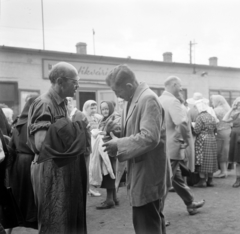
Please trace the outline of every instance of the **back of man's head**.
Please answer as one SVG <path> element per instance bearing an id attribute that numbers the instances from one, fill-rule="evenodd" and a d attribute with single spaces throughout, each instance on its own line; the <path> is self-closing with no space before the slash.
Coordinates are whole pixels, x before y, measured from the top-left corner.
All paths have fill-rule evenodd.
<path id="1" fill-rule="evenodd" d="M 126 65 L 124 64 L 125 65 L 120 65 L 114 68 L 106 78 L 106 84 L 107 82 L 108 86 L 112 86 L 110 85 L 113 84 L 118 87 L 120 87 L 124 85 L 125 84 L 129 83 L 134 84 L 138 84 L 137 80 L 136 79 L 135 75 L 131 69 Z"/>
<path id="2" fill-rule="evenodd" d="M 177 98 L 179 98 L 180 95 L 182 90 L 181 85 L 181 79 L 176 76 L 171 76 L 167 78 L 164 83 L 165 89 L 167 91 L 174 95 Z"/>
<path id="3" fill-rule="evenodd" d="M 52 69 L 49 74 L 49 78 L 52 84 L 55 84 L 58 77 L 66 78 L 75 78 L 73 77 L 77 76 L 77 72 L 76 68 L 72 65 L 68 63 L 64 62 L 60 62 L 56 64 L 52 67 Z"/>
<path id="4" fill-rule="evenodd" d="M 166 88 L 170 88 L 168 87 L 175 86 L 173 85 L 177 82 L 181 82 L 181 79 L 176 76 L 171 76 L 167 78 L 164 82 L 165 89 Z"/>

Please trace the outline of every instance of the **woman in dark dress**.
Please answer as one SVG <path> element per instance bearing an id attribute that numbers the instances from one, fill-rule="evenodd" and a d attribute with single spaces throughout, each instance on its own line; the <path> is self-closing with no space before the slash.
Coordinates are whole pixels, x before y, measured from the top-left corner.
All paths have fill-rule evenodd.
<path id="1" fill-rule="evenodd" d="M 228 161 L 231 163 L 235 163 L 236 165 L 236 181 L 233 185 L 234 188 L 240 187 L 240 97 L 238 97 L 234 102 L 231 109 L 227 112 L 223 119 L 223 121 L 230 123 L 233 123 L 232 129 L 230 137 L 230 144 L 229 157 Z"/>
<path id="2" fill-rule="evenodd" d="M 120 116 L 118 113 L 114 112 L 114 107 L 112 103 L 113 102 L 104 101 L 100 104 L 101 114 L 103 115 L 103 119 L 101 121 L 99 125 L 99 130 L 103 131 L 106 136 L 109 136 L 110 132 L 116 133 L 115 134 L 120 131 Z M 102 181 L 101 188 L 105 188 L 107 191 L 107 195 L 106 200 L 96 207 L 98 209 L 108 209 L 114 207 L 115 205 L 119 205 L 119 201 L 117 198 L 116 194 L 115 179 L 112 179 L 108 173 L 107 175 L 103 175 L 103 179 Z M 116 158 L 114 157 L 109 157 L 113 171 L 113 172 L 116 176 Z"/>
<path id="3" fill-rule="evenodd" d="M 22 213 L 24 220 L 24 226 L 33 228 L 37 229 L 37 211 L 34 200 L 33 190 L 30 177 L 30 167 L 32 162 L 34 158 L 34 154 L 26 143 L 27 143 L 27 129 L 28 111 L 30 106 L 37 97 L 38 96 L 36 96 L 29 98 L 25 105 L 23 110 L 15 126 L 10 143 L 10 147 L 16 152 L 13 163 L 9 169 L 9 179 L 10 187 L 12 187 L 13 194 L 20 209 Z"/>

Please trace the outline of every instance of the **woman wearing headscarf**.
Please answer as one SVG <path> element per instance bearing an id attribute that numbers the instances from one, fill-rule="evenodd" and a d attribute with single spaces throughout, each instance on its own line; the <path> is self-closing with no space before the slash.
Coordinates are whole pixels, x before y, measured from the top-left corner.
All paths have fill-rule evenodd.
<path id="1" fill-rule="evenodd" d="M 217 171 L 217 144 L 214 131 L 216 130 L 216 120 L 208 111 L 208 105 L 204 100 L 200 100 L 195 103 L 195 105 L 199 113 L 197 117 L 195 125 L 194 130 L 196 134 L 195 149 L 195 154 L 196 160 L 195 158 L 196 171 L 198 171 L 200 176 L 200 181 L 194 187 L 205 187 L 207 186 L 212 187 L 213 185 L 212 176 L 213 178 L 213 173 Z"/>
<path id="2" fill-rule="evenodd" d="M 22 213 L 24 220 L 24 226 L 33 228 L 37 229 L 37 209 L 35 205 L 33 191 L 30 174 L 30 167 L 32 162 L 34 158 L 34 154 L 26 143 L 27 143 L 27 130 L 28 112 L 30 107 L 33 102 L 37 97 L 36 95 L 30 98 L 29 98 L 24 107 L 22 112 L 19 117 L 14 129 L 10 143 L 10 147 L 15 151 L 13 162 L 9 170 L 9 183 L 12 188 L 13 194 L 20 209 Z"/>
<path id="3" fill-rule="evenodd" d="M 231 124 L 223 121 L 223 118 L 225 115 L 230 109 L 230 107 L 226 100 L 223 96 L 219 95 L 212 95 L 211 97 L 211 101 L 214 108 L 214 111 L 219 121 L 217 124 L 217 137 L 216 135 L 217 143 L 218 164 L 220 165 L 220 174 L 215 175 L 214 177 L 217 178 L 223 178 L 227 177 L 227 169 L 229 150 L 230 140 L 231 128 Z"/>
<path id="4" fill-rule="evenodd" d="M 96 101 L 92 100 L 89 100 L 84 103 L 82 112 L 86 117 L 89 124 L 89 128 L 88 128 L 90 132 L 94 129 L 97 129 L 101 118 L 97 117 L 96 112 L 97 114 L 97 105 Z M 94 185 L 89 184 L 89 188 L 88 195 L 96 197 L 101 196 L 100 192 L 98 191 L 97 190 Z M 89 165 L 86 166 L 88 166 L 89 178 L 90 178 L 92 171 L 91 173 L 90 165 L 91 167 L 90 163 L 92 158 L 92 154 L 90 154 Z M 91 148 L 90 152 L 92 152 L 93 145 L 94 145 L 95 140 L 91 135 Z"/>
<path id="5" fill-rule="evenodd" d="M 116 112 L 114 112 L 114 107 L 112 103 L 113 102 L 103 101 L 100 105 L 101 114 L 103 115 L 103 119 L 101 121 L 99 125 L 99 130 L 103 132 L 101 133 L 107 136 L 105 136 L 105 141 L 110 138 L 111 140 L 110 133 L 111 132 L 117 136 L 120 132 L 120 115 Z M 103 175 L 102 184 L 101 183 L 101 188 L 105 188 L 107 191 L 107 195 L 106 200 L 96 207 L 98 209 L 108 209 L 114 207 L 115 205 L 119 205 L 119 199 L 118 201 L 116 194 L 115 181 L 116 180 L 111 178 L 110 173 L 106 174 L 108 175 Z M 112 169 L 114 174 L 116 175 L 116 158 L 114 157 L 110 157 L 109 155 L 109 161 L 110 159 Z"/>
<path id="6" fill-rule="evenodd" d="M 97 105 L 96 101 L 92 100 L 89 100 L 85 102 L 83 106 L 83 114 L 86 116 L 90 126 L 90 132 L 93 128 L 94 129 L 98 128 L 99 121 L 101 120 L 101 115 L 100 117 L 97 113 Z"/>
<path id="7" fill-rule="evenodd" d="M 233 103 L 232 107 L 226 114 L 223 118 L 223 122 L 224 121 L 228 123 L 232 123 L 233 124 L 231 133 L 230 138 L 230 143 L 229 158 L 229 162 L 237 164 L 236 165 L 236 181 L 233 185 L 234 188 L 240 187 L 240 97 L 238 97 Z"/>

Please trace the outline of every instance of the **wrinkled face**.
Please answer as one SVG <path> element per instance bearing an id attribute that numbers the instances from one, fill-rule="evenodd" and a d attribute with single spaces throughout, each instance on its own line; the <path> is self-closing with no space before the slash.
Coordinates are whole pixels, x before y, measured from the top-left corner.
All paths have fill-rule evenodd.
<path id="1" fill-rule="evenodd" d="M 71 78 L 73 77 L 65 77 L 65 78 L 62 85 L 62 93 L 63 93 L 65 97 L 73 97 L 75 93 L 78 88 L 79 84 L 78 86 L 78 76 L 74 76 L 76 77 Z"/>
<path id="2" fill-rule="evenodd" d="M 108 117 L 109 115 L 109 108 L 106 102 L 102 102 L 104 103 L 101 103 L 100 110 L 101 108 L 101 113 L 104 117 Z"/>

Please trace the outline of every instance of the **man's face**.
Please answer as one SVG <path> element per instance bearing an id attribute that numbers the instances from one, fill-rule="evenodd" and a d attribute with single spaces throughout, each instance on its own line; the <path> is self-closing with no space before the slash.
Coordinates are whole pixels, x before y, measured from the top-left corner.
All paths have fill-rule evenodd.
<path id="1" fill-rule="evenodd" d="M 173 92 L 175 93 L 173 93 L 176 98 L 182 97 L 181 96 L 182 90 L 182 86 L 180 81 L 177 80 L 174 84 L 173 88 Z"/>
<path id="2" fill-rule="evenodd" d="M 110 86 L 113 91 L 115 92 L 116 96 L 121 98 L 127 101 L 129 101 L 131 98 L 133 94 L 133 88 L 132 84 L 129 83 L 121 86 L 116 86 L 115 84 L 111 84 Z"/>
<path id="3" fill-rule="evenodd" d="M 74 76 L 76 77 L 71 78 L 73 77 L 65 77 L 65 79 L 62 86 L 62 91 L 65 97 L 74 97 L 74 95 L 76 91 L 78 88 L 78 76 Z"/>

